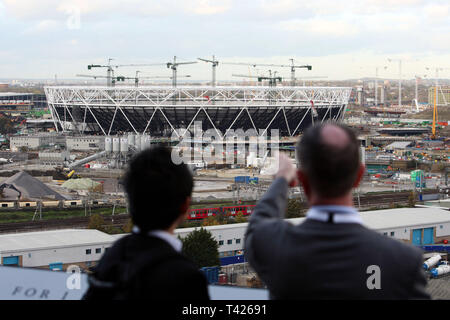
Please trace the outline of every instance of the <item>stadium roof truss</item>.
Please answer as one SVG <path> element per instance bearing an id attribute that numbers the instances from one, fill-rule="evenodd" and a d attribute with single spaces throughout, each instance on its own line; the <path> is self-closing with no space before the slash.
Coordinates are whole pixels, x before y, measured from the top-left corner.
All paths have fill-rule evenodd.
<path id="1" fill-rule="evenodd" d="M 45 92 L 55 126 L 58 131 L 67 131 L 67 123 L 72 123 L 72 129 L 83 133 L 88 130 L 108 135 L 123 131 L 131 131 L 137 133 L 159 134 L 163 131 L 169 132 L 180 128 L 191 129 L 195 121 L 202 121 L 203 129 L 212 128 L 222 135 L 233 129 L 256 129 L 263 135 L 270 129 L 278 128 L 286 136 L 295 136 L 306 126 L 316 121 L 339 120 L 343 119 L 347 103 L 351 93 L 351 88 L 325 87 L 246 87 L 242 86 L 224 87 L 199 87 L 195 86 L 183 87 L 145 86 L 138 87 L 45 86 Z"/>

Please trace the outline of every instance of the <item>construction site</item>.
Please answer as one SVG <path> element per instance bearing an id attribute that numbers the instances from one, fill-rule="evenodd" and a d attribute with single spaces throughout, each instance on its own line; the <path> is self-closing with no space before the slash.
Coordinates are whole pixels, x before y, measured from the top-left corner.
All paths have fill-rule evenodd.
<path id="1" fill-rule="evenodd" d="M 86 255 L 76 257 L 63 254 L 48 261 L 42 257 L 39 262 L 26 258 L 28 251 L 19 247 L 12 255 L 23 258 L 1 260 L 5 264 L 63 271 L 70 263 L 76 263 L 88 274 L 111 243 L 130 232 L 131 220 L 123 184 L 124 173 L 130 160 L 141 151 L 157 144 L 169 145 L 182 156 L 194 176 L 194 188 L 188 218 L 176 232 L 181 238 L 200 226 L 207 227 L 218 243 L 221 266 L 204 270 L 210 284 L 258 288 L 266 288 L 245 260 L 243 241 L 246 223 L 254 207 L 272 182 L 277 153 L 281 151 L 289 155 L 294 165 L 299 165 L 295 155 L 296 145 L 304 130 L 315 123 L 334 121 L 345 123 L 356 131 L 360 145 L 360 155 L 366 169 L 361 185 L 353 191 L 353 204 L 367 219 L 369 227 L 386 235 L 423 248 L 425 261 L 429 261 L 430 290 L 442 298 L 449 297 L 446 280 L 450 233 L 447 229 L 450 206 L 448 176 L 450 169 L 449 88 L 446 80 L 435 79 L 421 82 L 417 79 L 393 81 L 380 78 L 369 79 L 331 82 L 317 76 L 296 75 L 296 70 L 310 71 L 314 66 L 298 64 L 292 59 L 286 64 L 260 64 L 220 61 L 214 57 L 181 62 L 175 57 L 170 62 L 158 64 L 111 64 L 89 64 L 89 74 L 77 74 L 81 78 L 93 79 L 82 85 L 77 82 L 57 83 L 39 88 L 40 94 L 0 93 L 1 117 L 5 122 L 0 153 L 0 236 L 14 244 L 16 237 L 35 237 L 45 244 L 36 249 L 45 252 L 55 239 L 64 243 L 63 234 L 84 230 L 86 239 L 67 243 L 67 252 L 76 247 L 86 251 Z M 297 223 L 303 220 L 308 209 L 308 202 L 301 187 L 290 188 L 286 217 Z M 211 65 L 212 81 L 196 83 L 184 80 L 192 75 L 178 75 L 178 68 L 195 62 Z M 246 80 L 219 83 L 215 75 L 222 63 L 237 66 L 232 76 Z M 146 76 L 145 67 L 160 66 L 171 70 L 172 76 Z M 266 68 L 266 72 L 253 76 L 239 73 L 239 66 Z M 417 224 L 405 218 L 406 211 L 414 214 Z M 101 216 L 101 221 L 92 227 L 93 216 Z M 290 70 L 290 76 L 285 79 L 280 70 Z M 106 74 L 91 74 L 96 69 L 106 70 Z M 121 71 L 133 69 L 134 76 Z M 377 216 L 387 223 L 378 224 Z M 92 233 L 91 227 L 102 233 Z M 92 243 L 100 243 L 96 249 Z"/>

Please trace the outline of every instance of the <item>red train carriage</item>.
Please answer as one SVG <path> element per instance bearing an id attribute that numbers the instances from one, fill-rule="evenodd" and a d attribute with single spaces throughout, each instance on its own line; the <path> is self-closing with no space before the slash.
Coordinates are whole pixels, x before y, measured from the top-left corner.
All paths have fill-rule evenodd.
<path id="1" fill-rule="evenodd" d="M 238 212 L 242 212 L 244 216 L 250 215 L 255 205 L 241 205 L 239 206 L 232 206 L 222 207 L 223 212 L 225 213 L 230 212 L 232 216 L 235 216 Z"/>
<path id="2" fill-rule="evenodd" d="M 188 220 L 197 220 L 206 218 L 210 216 L 214 216 L 218 214 L 225 214 L 230 213 L 234 217 L 238 212 L 242 212 L 244 216 L 250 215 L 256 205 L 241 205 L 239 206 L 231 206 L 211 208 L 189 209 Z"/>
<path id="3" fill-rule="evenodd" d="M 215 215 L 220 212 L 220 208 L 203 208 L 199 209 L 190 209 L 189 211 L 188 220 L 194 220 L 207 218 L 207 217 Z"/>

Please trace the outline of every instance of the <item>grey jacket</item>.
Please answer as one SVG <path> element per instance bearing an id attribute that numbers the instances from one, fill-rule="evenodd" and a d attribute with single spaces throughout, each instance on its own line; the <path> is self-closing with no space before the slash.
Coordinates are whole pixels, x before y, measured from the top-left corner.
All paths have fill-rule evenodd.
<path id="1" fill-rule="evenodd" d="M 245 254 L 247 259 L 267 286 L 273 299 L 430 299 L 425 290 L 427 282 L 422 266 L 423 260 L 421 251 L 414 247 L 389 238 L 356 223 L 334 224 L 307 219 L 299 225 L 294 225 L 283 219 L 287 204 L 288 183 L 284 178 L 277 178 L 256 206 L 251 216 L 245 238 Z M 379 266 L 379 272 L 373 270 Z"/>

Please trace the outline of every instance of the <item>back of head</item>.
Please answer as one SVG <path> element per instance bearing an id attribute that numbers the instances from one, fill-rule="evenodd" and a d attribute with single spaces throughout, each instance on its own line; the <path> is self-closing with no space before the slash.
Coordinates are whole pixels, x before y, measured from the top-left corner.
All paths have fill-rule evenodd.
<path id="1" fill-rule="evenodd" d="M 308 178 L 311 188 L 322 197 L 327 198 L 334 198 L 342 196 L 348 193 L 352 188 L 357 178 L 358 172 L 360 166 L 359 145 L 355 134 L 352 129 L 342 124 L 333 122 L 320 123 L 322 124 L 309 127 L 304 133 L 297 145 L 297 158 L 300 162 L 302 170 Z"/>
<path id="2" fill-rule="evenodd" d="M 174 164 L 171 158 L 171 149 L 163 146 L 156 146 L 145 150 L 136 155 L 129 164 L 124 183 L 125 189 L 128 197 L 130 213 L 134 224 L 138 226 L 142 231 L 146 231 L 160 229 L 164 230 L 168 228 L 179 218 L 182 213 L 180 210 L 181 206 L 192 193 L 193 185 L 193 178 L 187 166 L 183 163 L 178 165 Z"/>

